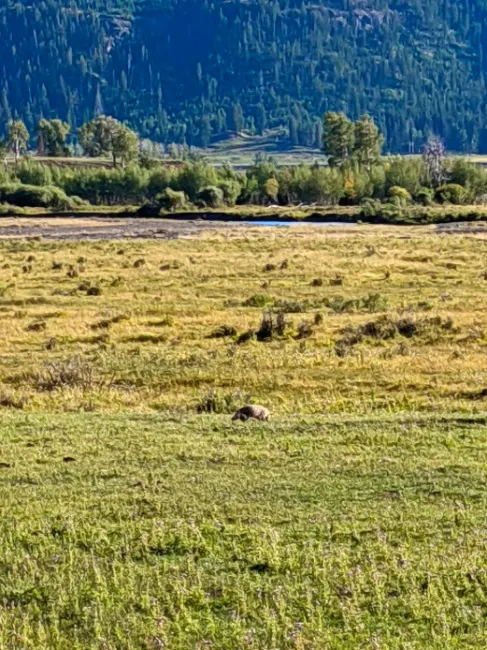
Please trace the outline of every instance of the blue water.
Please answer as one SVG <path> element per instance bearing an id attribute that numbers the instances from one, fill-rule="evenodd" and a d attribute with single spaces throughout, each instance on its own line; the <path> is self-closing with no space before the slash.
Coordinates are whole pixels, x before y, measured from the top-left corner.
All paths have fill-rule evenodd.
<path id="1" fill-rule="evenodd" d="M 278 221 L 269 220 L 267 221 L 247 221 L 237 222 L 240 224 L 251 226 L 277 226 L 281 227 L 298 226 L 306 225 L 330 227 L 331 226 L 335 227 L 350 226 L 356 226 L 356 223 L 331 222 L 295 221 Z"/>

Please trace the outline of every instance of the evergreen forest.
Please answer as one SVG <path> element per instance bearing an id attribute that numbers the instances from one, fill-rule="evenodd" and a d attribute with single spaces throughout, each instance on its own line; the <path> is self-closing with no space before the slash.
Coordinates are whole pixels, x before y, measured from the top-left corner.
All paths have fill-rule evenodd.
<path id="1" fill-rule="evenodd" d="M 284 145 L 321 146 L 324 112 L 343 111 L 355 120 L 365 112 L 373 117 L 385 139 L 384 152 L 417 154 L 430 134 L 441 136 L 450 151 L 487 153 L 485 60 L 487 52 L 487 6 L 483 0 L 151 0 L 6 0 L 0 10 L 0 128 L 17 118 L 23 120 L 31 134 L 41 119 L 59 118 L 70 125 L 72 138 L 82 124 L 103 113 L 128 123 L 141 137 L 164 143 L 178 143 L 203 147 L 234 132 L 262 133 L 270 129 L 281 129 Z"/>

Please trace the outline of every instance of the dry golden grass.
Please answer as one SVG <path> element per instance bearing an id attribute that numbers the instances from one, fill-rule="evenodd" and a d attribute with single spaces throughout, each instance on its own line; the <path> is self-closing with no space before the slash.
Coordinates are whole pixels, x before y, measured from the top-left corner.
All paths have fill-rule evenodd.
<path id="1" fill-rule="evenodd" d="M 194 409 L 213 392 L 227 410 L 249 396 L 281 413 L 446 409 L 481 410 L 485 375 L 487 313 L 485 307 L 487 237 L 483 235 L 460 234 L 442 235 L 429 228 L 358 227 L 353 229 L 306 226 L 281 229 L 226 227 L 173 241 L 111 241 L 89 242 L 3 241 L 0 245 L 0 329 L 3 343 L 0 385 L 2 402 L 27 409 Z M 250 341 L 238 346 L 233 337 L 207 338 L 221 325 L 231 326 L 240 333 L 260 325 L 263 308 L 242 305 L 247 299 L 260 293 L 277 303 L 298 303 L 303 312 L 286 315 L 295 327 L 321 313 L 324 321 L 314 326 L 311 337 L 298 341 L 294 335 L 269 342 Z M 449 331 L 437 327 L 410 338 L 398 336 L 385 341 L 367 337 L 357 345 L 340 347 L 344 329 L 379 319 L 384 313 L 393 318 L 453 320 Z M 371 294 L 380 294 L 371 311 L 360 303 L 339 314 L 335 311 L 346 300 L 364 300 Z M 312 286 L 318 278 L 322 286 Z M 53 372 L 57 378 L 50 387 Z"/>

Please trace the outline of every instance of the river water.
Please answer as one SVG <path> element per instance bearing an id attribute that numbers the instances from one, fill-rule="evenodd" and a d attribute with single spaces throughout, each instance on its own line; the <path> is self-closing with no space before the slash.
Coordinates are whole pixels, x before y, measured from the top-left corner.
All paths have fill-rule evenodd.
<path id="1" fill-rule="evenodd" d="M 309 226 L 332 227 L 353 227 L 358 225 L 354 223 L 332 222 L 301 221 L 278 221 L 269 220 L 265 221 L 253 221 L 231 222 L 230 225 L 260 226 L 275 227 Z"/>

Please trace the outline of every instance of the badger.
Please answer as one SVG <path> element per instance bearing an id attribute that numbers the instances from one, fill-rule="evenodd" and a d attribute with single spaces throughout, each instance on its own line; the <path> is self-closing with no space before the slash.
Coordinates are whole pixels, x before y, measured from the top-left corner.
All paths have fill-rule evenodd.
<path id="1" fill-rule="evenodd" d="M 257 405 L 245 405 L 236 412 L 232 417 L 232 421 L 240 420 L 245 421 L 252 418 L 262 421 L 268 421 L 270 417 L 270 413 L 268 409 L 264 407 Z"/>

